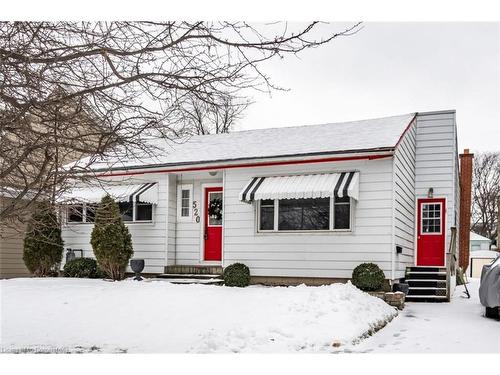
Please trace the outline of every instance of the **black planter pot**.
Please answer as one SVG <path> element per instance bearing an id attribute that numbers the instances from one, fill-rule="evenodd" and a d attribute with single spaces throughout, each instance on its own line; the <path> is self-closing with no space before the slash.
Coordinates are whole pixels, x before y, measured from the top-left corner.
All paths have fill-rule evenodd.
<path id="1" fill-rule="evenodd" d="M 405 283 L 395 283 L 393 286 L 393 290 L 394 292 L 398 292 L 398 291 L 402 292 L 406 295 L 408 294 L 409 290 L 409 284 Z"/>
<path id="2" fill-rule="evenodd" d="M 138 280 L 139 281 L 143 279 L 140 275 L 140 273 L 144 270 L 145 264 L 145 263 L 144 259 L 134 259 L 130 260 L 130 266 L 135 274 L 134 280 Z"/>

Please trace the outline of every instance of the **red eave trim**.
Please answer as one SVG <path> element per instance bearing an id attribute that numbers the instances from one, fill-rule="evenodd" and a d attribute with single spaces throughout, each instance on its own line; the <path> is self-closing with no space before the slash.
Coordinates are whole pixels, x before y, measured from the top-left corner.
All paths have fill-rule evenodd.
<path id="1" fill-rule="evenodd" d="M 221 165 L 217 165 L 198 167 L 177 168 L 157 170 L 139 171 L 134 171 L 115 173 L 108 173 L 96 174 L 96 177 L 130 176 L 135 175 L 158 173 L 167 173 L 180 172 L 199 171 L 221 169 L 248 168 L 282 165 L 307 164 L 313 163 L 334 162 L 340 161 L 361 160 L 373 160 L 392 157 L 392 154 L 376 154 L 372 155 L 366 155 L 342 157 L 331 157 L 315 159 L 301 160 L 275 161 L 255 163 Z"/>

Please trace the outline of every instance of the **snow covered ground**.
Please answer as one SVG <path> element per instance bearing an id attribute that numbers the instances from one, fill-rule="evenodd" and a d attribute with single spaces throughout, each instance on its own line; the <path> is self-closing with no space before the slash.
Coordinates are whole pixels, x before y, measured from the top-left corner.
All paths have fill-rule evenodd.
<path id="1" fill-rule="evenodd" d="M 44 279 L 13 279 L 0 281 L 1 303 L 0 350 L 11 352 L 90 352 L 261 352 L 334 351 L 331 345 L 336 340 L 344 346 L 394 317 L 397 312 L 381 300 L 360 291 L 348 283 L 317 287 L 277 287 L 271 288 L 255 286 L 242 289 L 203 285 L 175 285 L 162 281 L 136 282 L 129 280 L 118 282 L 84 279 L 48 278 Z"/>
<path id="2" fill-rule="evenodd" d="M 341 351 L 367 352 L 416 353 L 500 353 L 500 322 L 484 317 L 484 308 L 479 302 L 478 292 L 479 284 L 479 279 L 471 279 L 468 288 L 471 294 L 471 299 L 464 298 L 464 286 L 458 286 L 450 303 L 407 303 L 405 309 L 386 327 L 358 345 L 341 349 Z"/>

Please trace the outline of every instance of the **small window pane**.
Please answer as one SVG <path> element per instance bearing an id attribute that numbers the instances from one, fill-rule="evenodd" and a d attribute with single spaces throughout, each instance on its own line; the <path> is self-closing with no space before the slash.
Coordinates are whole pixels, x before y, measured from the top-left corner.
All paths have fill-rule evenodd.
<path id="1" fill-rule="evenodd" d="M 137 202 L 136 205 L 136 220 L 139 221 L 151 221 L 152 219 L 152 204 L 150 204 L 143 202 Z"/>
<path id="2" fill-rule="evenodd" d="M 278 213 L 279 217 L 278 225 L 280 230 L 329 230 L 329 216 L 330 198 L 321 198 L 319 199 L 289 199 L 279 200 L 279 209 Z"/>
<path id="3" fill-rule="evenodd" d="M 335 204 L 334 209 L 335 209 L 334 214 L 334 229 L 349 229 L 350 227 L 350 205 L 348 204 Z"/>
<path id="4" fill-rule="evenodd" d="M 69 206 L 68 209 L 68 222 L 82 222 L 83 220 L 83 206 L 79 205 L 80 206 Z"/>
<path id="5" fill-rule="evenodd" d="M 188 189 L 182 189 L 181 192 L 181 217 L 189 217 L 190 215 L 190 190 Z"/>
<path id="6" fill-rule="evenodd" d="M 262 200 L 260 204 L 260 230 L 273 230 L 274 228 L 274 200 Z"/>
<path id="7" fill-rule="evenodd" d="M 334 229 L 350 229 L 350 199 L 347 195 L 346 197 L 338 198 L 336 197 L 334 200 Z"/>
<path id="8" fill-rule="evenodd" d="M 209 226 L 217 226 L 222 225 L 222 217 L 223 213 L 222 209 L 223 197 L 222 192 L 209 192 L 209 212 L 208 216 L 209 222 Z"/>
<path id="9" fill-rule="evenodd" d="M 132 202 L 119 202 L 119 206 L 120 212 L 122 216 L 123 221 L 132 221 L 133 219 L 133 206 Z"/>
<path id="10" fill-rule="evenodd" d="M 95 220 L 95 213 L 97 206 L 98 205 L 92 204 L 87 204 L 86 207 L 86 222 L 94 222 Z"/>

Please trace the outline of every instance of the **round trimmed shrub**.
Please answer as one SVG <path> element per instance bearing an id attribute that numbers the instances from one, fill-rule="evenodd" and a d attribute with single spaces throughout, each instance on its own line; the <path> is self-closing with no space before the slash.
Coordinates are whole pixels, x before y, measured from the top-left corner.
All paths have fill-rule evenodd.
<path id="1" fill-rule="evenodd" d="M 249 268 L 245 265 L 241 263 L 234 263 L 224 269 L 223 277 L 224 279 L 224 283 L 226 286 L 237 287 L 245 287 L 249 285 L 250 281 L 250 272 Z"/>
<path id="2" fill-rule="evenodd" d="M 362 263 L 356 267 L 353 271 L 352 278 L 352 284 L 364 291 L 372 291 L 379 290 L 382 286 L 385 280 L 385 276 L 382 270 L 376 264 L 372 263 Z"/>
<path id="3" fill-rule="evenodd" d="M 103 277 L 102 273 L 99 269 L 96 260 L 89 258 L 79 258 L 72 260 L 65 264 L 63 272 L 65 277 L 86 278 L 101 278 Z"/>

